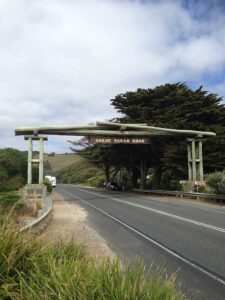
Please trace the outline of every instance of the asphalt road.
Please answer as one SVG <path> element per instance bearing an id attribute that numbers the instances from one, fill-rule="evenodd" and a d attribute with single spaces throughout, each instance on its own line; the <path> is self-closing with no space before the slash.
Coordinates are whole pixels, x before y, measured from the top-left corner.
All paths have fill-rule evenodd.
<path id="1" fill-rule="evenodd" d="M 124 261 L 128 260 L 134 263 L 138 256 L 141 258 L 147 267 L 153 270 L 159 266 L 165 268 L 167 275 L 176 272 L 177 278 L 177 282 L 181 282 L 181 289 L 185 294 L 188 299 L 194 299 L 225 300 L 225 207 L 182 200 L 172 200 L 164 197 L 144 196 L 135 195 L 130 193 L 112 192 L 82 188 L 71 185 L 58 185 L 56 189 L 67 201 L 73 201 L 86 209 L 88 213 L 88 221 L 91 226 L 96 229 L 107 242 L 110 248 Z"/>

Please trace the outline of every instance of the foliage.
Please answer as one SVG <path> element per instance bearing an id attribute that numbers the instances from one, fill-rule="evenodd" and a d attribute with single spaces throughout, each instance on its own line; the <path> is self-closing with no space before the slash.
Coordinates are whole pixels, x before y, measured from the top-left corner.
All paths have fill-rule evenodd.
<path id="1" fill-rule="evenodd" d="M 91 186 L 94 187 L 103 187 L 104 181 L 104 177 L 102 176 L 94 176 L 96 177 L 92 177 L 86 180 L 86 183 Z"/>
<path id="2" fill-rule="evenodd" d="M 110 99 L 112 104 L 123 117 L 117 118 L 117 122 L 130 123 L 145 123 L 151 126 L 179 129 L 188 129 L 204 131 L 213 131 L 218 135 L 212 138 L 208 138 L 204 145 L 204 170 L 207 172 L 213 172 L 216 170 L 223 170 L 225 163 L 224 141 L 225 137 L 224 127 L 225 125 L 225 107 L 222 103 L 222 98 L 215 94 L 203 90 L 202 86 L 194 90 L 190 89 L 185 83 L 176 83 L 174 84 L 166 84 L 149 89 L 142 89 L 117 95 L 114 99 Z M 150 167 L 153 171 L 152 184 L 152 189 L 162 188 L 175 189 L 179 188 L 178 180 L 187 178 L 187 157 L 186 142 L 184 137 L 151 137 L 151 145 L 96 145 L 92 147 L 84 149 L 82 155 L 87 158 L 90 162 L 103 169 L 106 175 L 107 180 L 111 175 L 109 170 L 125 168 L 129 172 L 133 187 L 138 185 L 143 188 L 146 184 L 147 171 Z M 164 172 L 168 169 L 168 173 Z"/>
<path id="3" fill-rule="evenodd" d="M 19 281 L 19 276 L 18 272 L 27 272 L 31 268 L 33 264 L 33 259 L 39 254 L 40 243 L 37 243 L 36 239 L 32 238 L 29 234 L 24 234 L 19 231 L 15 224 L 13 220 L 10 216 L 6 216 L 4 220 L 1 222 L 0 229 L 1 242 L 0 245 L 0 299 L 9 299 L 7 297 L 8 293 L 13 293 Z"/>
<path id="4" fill-rule="evenodd" d="M 206 172 L 210 172 L 223 169 L 225 162 L 225 155 L 223 148 L 225 135 L 224 131 L 225 121 L 225 107 L 222 103 L 222 98 L 215 94 L 209 93 L 203 90 L 202 86 L 195 90 L 192 90 L 183 83 L 178 83 L 174 84 L 166 84 L 150 89 L 137 89 L 137 91 L 120 94 L 110 101 L 112 104 L 123 117 L 115 119 L 117 122 L 128 123 L 145 123 L 152 126 L 179 129 L 190 129 L 204 131 L 213 131 L 217 134 L 216 138 L 209 138 L 204 145 L 204 168 Z M 79 154 L 89 160 L 90 163 L 100 168 L 104 171 L 106 181 L 111 181 L 117 171 L 125 168 L 129 174 L 130 179 L 133 187 L 139 186 L 143 189 L 146 185 L 147 172 L 150 168 L 154 171 L 151 180 L 151 185 L 153 189 L 161 188 L 172 189 L 180 189 L 179 180 L 187 178 L 187 155 L 186 142 L 184 137 L 156 137 L 152 136 L 150 145 L 95 145 L 92 147 L 86 147 Z M 164 172 L 168 169 L 168 173 Z"/>
<path id="5" fill-rule="evenodd" d="M 225 171 L 223 172 L 216 172 L 211 174 L 207 176 L 206 181 L 207 185 L 211 188 L 213 189 L 214 193 L 218 194 L 222 194 L 225 195 Z"/>
<path id="6" fill-rule="evenodd" d="M 52 192 L 52 184 L 49 179 L 45 178 L 43 181 L 43 183 L 47 188 L 47 192 L 50 193 Z"/>
<path id="7" fill-rule="evenodd" d="M 22 186 L 23 188 L 24 182 L 23 178 L 19 176 L 15 176 L 15 177 L 10 178 L 6 181 L 0 182 L 0 191 L 4 192 L 13 191 L 19 190 Z"/>
<path id="8" fill-rule="evenodd" d="M 19 200 L 21 199 L 21 197 L 18 193 L 12 192 L 7 192 L 9 193 L 4 193 L 0 195 L 0 206 L 6 207 L 6 206 L 14 204 Z"/>
<path id="9" fill-rule="evenodd" d="M 202 193 L 209 194 L 213 194 L 214 193 L 212 189 L 213 188 L 211 188 L 207 185 L 201 185 L 197 187 L 197 192 Z"/>
<path id="10" fill-rule="evenodd" d="M 140 264 L 136 267 L 132 267 L 129 265 L 122 267 L 118 260 L 111 261 L 107 260 L 101 263 L 95 264 L 93 260 L 85 255 L 85 249 L 82 245 L 78 245 L 72 240 L 64 242 L 47 243 L 37 239 L 25 232 L 19 232 L 11 221 L 6 220 L 0 227 L 0 234 L 1 238 L 0 249 L 0 297 L 2 300 L 11 299 L 19 300 L 20 299 L 32 299 L 36 300 L 43 299 L 100 299 L 104 300 L 117 299 L 127 299 L 180 300 L 184 299 L 183 295 L 176 289 L 175 276 L 166 276 L 162 273 L 146 275 L 144 266 Z"/>
<path id="11" fill-rule="evenodd" d="M 26 208 L 27 207 L 26 203 L 22 202 L 17 203 L 15 205 L 15 209 L 18 210 L 22 210 Z"/>
<path id="12" fill-rule="evenodd" d="M 85 150 L 79 152 L 81 156 L 88 159 L 90 163 L 91 163 L 96 166 L 96 167 L 101 168 L 104 173 L 105 177 L 105 179 L 108 183 L 110 180 L 110 176 L 114 169 L 110 167 L 113 166 L 118 169 L 118 164 L 120 167 L 121 161 L 122 151 L 120 156 L 118 156 L 118 154 L 114 146 L 106 145 L 94 145 L 94 147 L 88 147 L 84 149 Z"/>
<path id="13" fill-rule="evenodd" d="M 182 178 L 182 176 L 184 176 L 182 168 L 180 173 L 179 174 L 179 170 L 177 167 L 176 172 L 173 170 L 164 168 L 162 171 L 161 180 L 161 189 L 168 190 L 181 190 L 182 187 L 177 178 Z"/>
<path id="14" fill-rule="evenodd" d="M 10 148 L 6 148 L 4 149 L 0 149 L 0 191 L 9 191 L 16 190 L 22 187 L 25 182 L 26 182 L 27 174 L 27 158 L 25 153 L 15 149 Z"/>
<path id="15" fill-rule="evenodd" d="M 112 105 L 125 116 L 117 120 L 122 122 L 135 123 L 146 123 L 153 126 L 182 129 L 189 129 L 207 131 L 213 131 L 217 133 L 217 137 L 209 139 L 204 144 L 204 162 L 205 170 L 210 172 L 216 169 L 223 169 L 225 162 L 225 154 L 223 150 L 223 143 L 225 136 L 224 130 L 225 120 L 225 108 L 221 101 L 222 99 L 215 94 L 206 93 L 201 86 L 197 90 L 192 90 L 182 83 L 167 84 L 156 87 L 152 89 L 139 89 L 136 91 L 118 95 L 112 100 Z M 151 138 L 152 143 L 147 156 L 152 158 L 148 162 L 148 167 L 152 167 L 160 171 L 164 167 L 174 172 L 176 178 L 179 178 L 180 174 L 179 167 L 183 169 L 182 174 L 186 168 L 186 146 L 183 138 Z M 161 174 L 159 174 L 158 182 L 160 180 Z"/>
<path id="16" fill-rule="evenodd" d="M 24 179 L 26 176 L 27 168 L 27 164 L 26 157 L 25 153 L 20 151 L 16 149 L 8 148 L 4 148 L 6 149 L 0 149 L 0 164 L 1 170 L 5 170 L 7 174 L 8 177 L 11 177 L 19 175 L 23 177 Z"/>

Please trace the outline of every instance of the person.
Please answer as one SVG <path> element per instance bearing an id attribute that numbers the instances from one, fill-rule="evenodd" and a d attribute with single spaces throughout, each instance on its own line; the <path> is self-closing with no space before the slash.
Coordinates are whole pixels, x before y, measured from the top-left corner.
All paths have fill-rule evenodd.
<path id="1" fill-rule="evenodd" d="M 109 181 L 106 186 L 107 190 L 110 191 L 111 191 L 111 183 Z"/>

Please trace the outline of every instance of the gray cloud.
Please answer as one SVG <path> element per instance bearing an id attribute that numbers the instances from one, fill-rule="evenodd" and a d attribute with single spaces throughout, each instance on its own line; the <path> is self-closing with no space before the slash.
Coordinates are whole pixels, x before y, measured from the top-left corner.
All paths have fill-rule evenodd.
<path id="1" fill-rule="evenodd" d="M 0 125 L 0 147 L 6 146 L 25 147 L 23 139 L 13 137 L 13 130 L 18 125 L 73 124 L 86 124 L 101 119 L 108 119 L 117 115 L 110 105 L 109 100 L 119 93 L 140 87 L 150 87 L 167 82 L 182 81 L 194 81 L 197 86 L 204 83 L 211 88 L 213 92 L 223 92 L 225 87 L 224 82 L 212 84 L 203 80 L 206 73 L 213 77 L 225 71 L 225 24 L 224 13 L 219 6 L 214 6 L 207 10 L 203 1 L 193 8 L 184 8 L 181 1 L 148 1 L 144 4 L 140 1 L 113 1 L 95 0 L 91 1 L 49 0 L 0 0 Z M 69 148 L 65 140 L 69 138 L 52 137 L 46 149 L 50 151 L 65 151 Z M 201 15 L 207 12 L 207 18 L 196 18 L 196 10 Z"/>

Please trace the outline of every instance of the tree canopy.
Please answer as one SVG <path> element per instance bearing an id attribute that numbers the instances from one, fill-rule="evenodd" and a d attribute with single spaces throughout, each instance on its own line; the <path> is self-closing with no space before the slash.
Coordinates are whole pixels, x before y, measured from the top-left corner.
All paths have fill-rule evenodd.
<path id="1" fill-rule="evenodd" d="M 222 98 L 215 94 L 205 91 L 202 86 L 195 90 L 190 89 L 185 83 L 176 83 L 174 84 L 167 84 L 147 89 L 139 89 L 120 94 L 111 99 L 111 103 L 122 116 L 116 121 L 127 123 L 146 123 L 151 126 L 179 129 L 186 129 L 206 131 L 213 131 L 218 135 L 213 138 L 209 138 L 203 143 L 204 163 L 205 172 L 209 172 L 223 170 L 225 163 L 225 156 L 224 147 L 225 135 L 224 131 L 225 121 L 225 108 L 222 102 Z M 169 185 L 169 180 L 165 181 L 165 174 L 175 180 L 183 179 L 187 178 L 187 161 L 186 142 L 183 137 L 151 137 L 151 145 L 116 145 L 104 147 L 100 146 L 96 146 L 89 150 L 87 157 L 93 157 L 93 154 L 98 161 L 101 158 L 103 162 L 107 160 L 110 166 L 116 166 L 125 167 L 131 175 L 133 184 L 137 184 L 137 180 L 139 177 L 142 188 L 145 184 L 146 176 L 150 167 L 153 171 L 153 178 L 152 187 L 156 188 L 160 187 L 160 182 Z"/>

